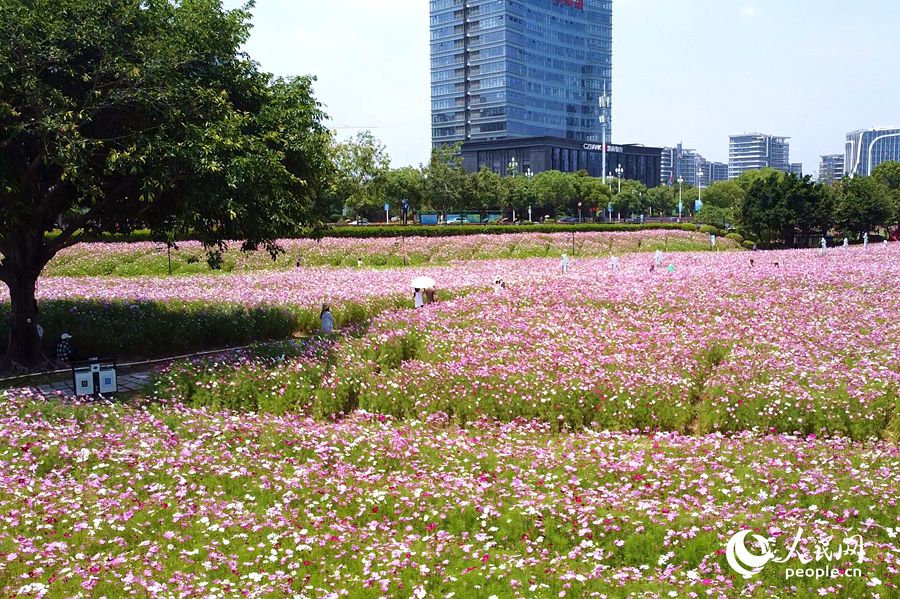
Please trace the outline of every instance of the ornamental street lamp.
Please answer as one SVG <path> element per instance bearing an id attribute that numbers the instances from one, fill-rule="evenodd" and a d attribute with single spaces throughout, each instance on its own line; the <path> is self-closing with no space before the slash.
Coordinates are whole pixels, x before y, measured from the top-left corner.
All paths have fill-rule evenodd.
<path id="1" fill-rule="evenodd" d="M 698 191 L 698 204 L 697 209 L 702 208 L 702 181 L 703 173 L 702 169 L 698 169 L 697 175 Z"/>
<path id="2" fill-rule="evenodd" d="M 583 203 L 581 202 L 578 203 L 579 223 L 583 222 L 582 217 L 582 207 Z"/>
<path id="3" fill-rule="evenodd" d="M 518 169 L 518 163 L 515 156 L 513 156 L 508 165 L 508 175 L 514 177 L 516 176 Z"/>
<path id="4" fill-rule="evenodd" d="M 619 164 L 616 169 L 615 171 L 617 176 L 618 184 L 618 192 L 616 193 L 621 193 L 621 179 L 624 172 L 624 170 L 621 164 Z"/>
<path id="5" fill-rule="evenodd" d="M 678 179 L 679 187 L 679 203 L 678 207 L 679 211 L 678 222 L 681 222 L 683 207 L 683 185 L 684 179 L 680 175 Z"/>

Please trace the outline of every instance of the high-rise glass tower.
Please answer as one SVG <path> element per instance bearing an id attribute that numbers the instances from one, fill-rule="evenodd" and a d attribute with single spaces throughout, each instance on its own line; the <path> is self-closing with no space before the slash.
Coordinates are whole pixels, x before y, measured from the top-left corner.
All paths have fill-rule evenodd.
<path id="1" fill-rule="evenodd" d="M 432 111 L 432 140 L 434 144 L 545 136 L 585 141 L 600 140 L 599 98 L 605 88 L 611 93 L 612 21 L 611 0 L 430 0 Z"/>
<path id="2" fill-rule="evenodd" d="M 867 176 L 871 174 L 878 165 L 886 161 L 900 161 L 900 128 L 878 128 L 874 129 L 857 131 L 847 134 L 844 166 L 846 174 Z"/>

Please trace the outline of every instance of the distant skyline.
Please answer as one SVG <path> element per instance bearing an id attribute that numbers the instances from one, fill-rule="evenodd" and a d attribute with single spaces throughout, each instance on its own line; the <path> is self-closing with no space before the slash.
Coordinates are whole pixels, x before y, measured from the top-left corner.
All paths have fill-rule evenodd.
<path id="1" fill-rule="evenodd" d="M 900 40 L 895 28 L 900 21 L 900 6 L 885 0 L 862 0 L 851 4 L 843 0 L 795 0 L 789 4 L 772 0 L 692 0 L 648 3 L 634 0 L 613 0 L 613 108 L 614 144 L 641 143 L 650 146 L 672 146 L 680 142 L 712 161 L 728 162 L 728 135 L 755 132 L 790 137 L 792 162 L 803 162 L 804 173 L 816 175 L 820 155 L 843 153 L 846 133 L 859 129 L 900 126 L 900 81 L 896 77 Z M 252 11 L 254 28 L 245 49 L 264 69 L 277 75 L 317 75 L 316 94 L 331 118 L 328 124 L 344 136 L 354 133 L 353 126 L 369 130 L 386 145 L 395 167 L 427 161 L 431 147 L 428 1 L 424 0 L 345 0 L 328 4 L 309 0 L 260 0 Z M 243 2 L 224 0 L 226 8 L 237 8 Z"/>

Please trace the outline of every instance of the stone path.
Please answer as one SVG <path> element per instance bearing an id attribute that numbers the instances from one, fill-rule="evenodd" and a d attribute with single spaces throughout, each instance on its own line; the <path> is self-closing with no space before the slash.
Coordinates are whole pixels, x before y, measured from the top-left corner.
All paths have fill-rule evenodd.
<path id="1" fill-rule="evenodd" d="M 136 391 L 147 385 L 151 374 L 150 370 L 145 372 L 137 372 L 117 376 L 118 393 L 127 393 Z M 74 394 L 73 382 L 70 376 L 69 378 L 52 383 L 37 386 L 36 389 L 42 394 L 46 396 L 55 396 L 61 393 L 69 397 Z"/>

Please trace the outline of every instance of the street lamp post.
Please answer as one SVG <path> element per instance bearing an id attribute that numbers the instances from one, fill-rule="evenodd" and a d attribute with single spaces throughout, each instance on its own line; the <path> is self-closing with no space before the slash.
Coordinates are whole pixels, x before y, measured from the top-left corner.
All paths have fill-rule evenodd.
<path id="1" fill-rule="evenodd" d="M 678 222 L 681 222 L 683 207 L 683 185 L 684 179 L 680 175 L 678 179 L 679 187 L 679 203 L 678 207 L 679 209 Z"/>
<path id="2" fill-rule="evenodd" d="M 579 223 L 583 222 L 582 215 L 582 207 L 583 203 L 579 201 L 578 205 Z"/>
<path id="3" fill-rule="evenodd" d="M 617 194 L 622 192 L 621 191 L 621 179 L 624 172 L 624 170 L 621 164 L 619 164 L 616 169 L 615 171 L 617 176 L 618 184 L 618 190 Z"/>
<path id="4" fill-rule="evenodd" d="M 602 161 L 601 172 L 602 178 L 602 182 L 606 184 L 607 156 L 607 135 L 609 124 L 609 118 L 610 98 L 607 92 L 605 81 L 603 91 L 599 99 L 600 109 L 600 114 L 599 119 L 601 127 Z"/>
<path id="5" fill-rule="evenodd" d="M 698 169 L 697 175 L 698 191 L 698 207 L 697 205 L 698 211 L 702 206 L 702 178 L 703 174 L 702 169 Z"/>
<path id="6" fill-rule="evenodd" d="M 516 176 L 518 168 L 518 163 L 515 156 L 513 156 L 508 165 L 508 175 L 514 177 Z"/>
<path id="7" fill-rule="evenodd" d="M 526 170 L 525 175 L 529 182 L 530 183 L 534 175 L 532 170 L 530 167 Z M 528 210 L 529 222 L 533 222 L 532 219 L 532 207 L 533 206 L 529 205 Z"/>

